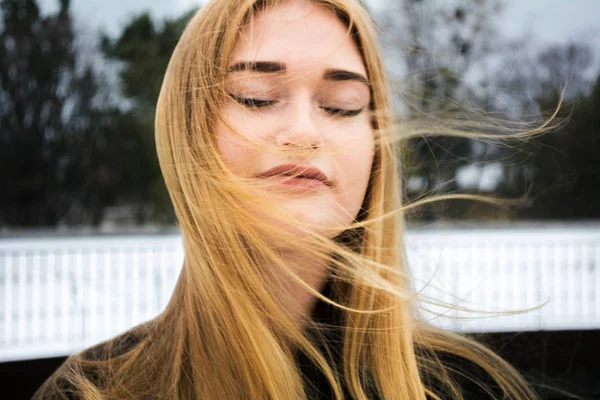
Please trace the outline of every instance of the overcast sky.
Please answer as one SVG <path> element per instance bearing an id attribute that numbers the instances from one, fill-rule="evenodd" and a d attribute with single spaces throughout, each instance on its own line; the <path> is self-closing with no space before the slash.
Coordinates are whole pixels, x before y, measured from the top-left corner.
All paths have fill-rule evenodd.
<path id="1" fill-rule="evenodd" d="M 600 0 L 507 0 L 508 5 L 503 18 L 502 27 L 505 35 L 516 38 L 527 34 L 545 42 L 585 38 L 590 39 L 596 44 L 596 48 L 600 48 Z M 189 9 L 200 4 L 198 0 L 72 0 L 72 7 L 81 25 L 91 28 L 102 27 L 112 33 L 118 32 L 119 28 L 132 16 L 144 10 L 150 10 L 153 15 L 159 17 L 176 16 Z M 56 8 L 57 0 L 39 0 L 45 12 Z M 378 8 L 393 0 L 367 0 L 371 7 Z"/>

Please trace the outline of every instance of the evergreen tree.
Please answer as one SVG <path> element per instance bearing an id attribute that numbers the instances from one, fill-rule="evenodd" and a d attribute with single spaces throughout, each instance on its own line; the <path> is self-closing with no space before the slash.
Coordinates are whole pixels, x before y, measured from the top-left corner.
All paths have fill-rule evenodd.
<path id="1" fill-rule="evenodd" d="M 16 227 L 50 227 L 78 225 L 97 225 L 102 222 L 109 207 L 136 198 L 138 187 L 147 183 L 137 177 L 145 174 L 147 161 L 139 157 L 139 150 L 143 143 L 129 115 L 123 115 L 119 109 L 109 105 L 111 93 L 104 90 L 104 77 L 79 55 L 76 43 L 77 36 L 69 10 L 69 1 L 61 0 L 58 13 L 52 15 L 42 16 L 36 0 L 2 0 L 2 25 L 0 29 L 0 185 L 0 225 Z"/>

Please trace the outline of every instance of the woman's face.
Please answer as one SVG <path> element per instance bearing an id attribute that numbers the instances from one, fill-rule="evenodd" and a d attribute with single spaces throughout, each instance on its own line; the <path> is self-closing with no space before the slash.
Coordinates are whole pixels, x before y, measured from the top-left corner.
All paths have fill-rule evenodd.
<path id="1" fill-rule="evenodd" d="M 357 215 L 366 193 L 374 154 L 374 142 L 369 113 L 370 93 L 366 71 L 359 52 L 342 22 L 321 7 L 305 1 L 292 1 L 259 12 L 242 32 L 232 55 L 225 87 L 228 94 L 223 110 L 223 121 L 218 121 L 215 128 L 218 146 L 228 168 L 237 176 L 248 179 L 259 192 L 277 194 L 273 207 L 287 216 L 286 221 L 293 225 L 304 222 L 312 225 L 314 231 L 333 237 L 339 234 L 333 228 L 351 223 Z"/>

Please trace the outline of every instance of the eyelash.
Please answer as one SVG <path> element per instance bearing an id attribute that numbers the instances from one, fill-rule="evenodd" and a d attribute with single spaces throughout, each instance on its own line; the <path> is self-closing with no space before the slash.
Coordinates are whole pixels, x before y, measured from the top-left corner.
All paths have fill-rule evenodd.
<path id="1" fill-rule="evenodd" d="M 250 108 L 266 108 L 272 106 L 277 103 L 277 101 L 271 100 L 265 100 L 249 98 L 242 97 L 236 96 L 229 94 L 235 101 L 244 106 Z M 352 117 L 357 115 L 361 113 L 364 108 L 353 110 L 341 109 L 329 107 L 321 106 L 319 107 L 332 116 L 343 117 Z"/>

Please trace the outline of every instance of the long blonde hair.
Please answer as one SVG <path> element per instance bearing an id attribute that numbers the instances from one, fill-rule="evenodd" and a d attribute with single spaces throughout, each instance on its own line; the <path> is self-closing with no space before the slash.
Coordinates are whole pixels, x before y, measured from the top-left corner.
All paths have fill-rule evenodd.
<path id="1" fill-rule="evenodd" d="M 214 0 L 198 11 L 186 28 L 174 52 L 165 75 L 156 113 L 156 140 L 161 169 L 177 214 L 185 249 L 185 262 L 171 300 L 162 314 L 148 324 L 135 328 L 139 341 L 133 344 L 114 339 L 106 343 L 104 356 L 91 361 L 82 355 L 72 356 L 61 371 L 85 399 L 137 399 L 149 397 L 164 399 L 306 399 L 302 376 L 294 360 L 294 349 L 304 352 L 327 377 L 337 400 L 343 398 L 342 384 L 356 400 L 376 396 L 388 400 L 461 398 L 461 388 L 440 356 L 443 352 L 470 361 L 487 373 L 510 399 L 527 399 L 536 397 L 515 370 L 492 352 L 468 338 L 434 328 L 418 318 L 415 294 L 411 291 L 402 244 L 403 221 L 398 159 L 399 146 L 393 128 L 386 78 L 372 22 L 360 5 L 350 0 L 314 0 L 318 4 L 338 16 L 355 40 L 372 84 L 372 123 L 377 139 L 371 177 L 360 215 L 333 241 L 311 234 L 299 241 L 313 257 L 321 257 L 332 271 L 335 298 L 328 299 L 315 291 L 315 295 L 341 310 L 343 335 L 342 365 L 333 365 L 328 354 L 318 349 L 318 336 L 311 338 L 293 323 L 267 289 L 279 277 L 300 279 L 285 268 L 285 260 L 268 243 L 268 238 L 277 235 L 279 241 L 298 241 L 257 216 L 247 204 L 268 207 L 253 197 L 227 171 L 217 149 L 213 131 L 223 99 L 223 84 L 229 60 L 242 27 L 261 9 L 276 5 L 280 0 Z M 326 328 L 315 325 L 311 331 L 319 333 Z M 98 385 L 89 380 L 91 370 L 97 379 Z"/>

